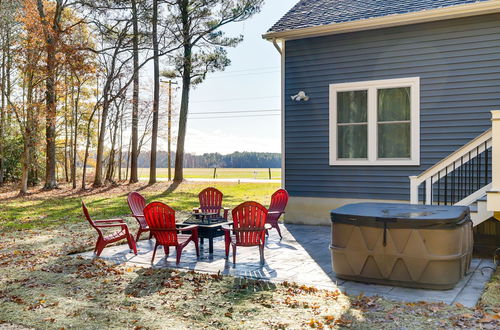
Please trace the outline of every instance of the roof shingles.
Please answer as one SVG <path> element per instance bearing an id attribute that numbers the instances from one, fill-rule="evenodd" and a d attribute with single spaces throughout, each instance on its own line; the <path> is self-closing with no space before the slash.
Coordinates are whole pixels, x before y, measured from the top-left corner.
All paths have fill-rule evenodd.
<path id="1" fill-rule="evenodd" d="M 489 0 L 301 0 L 267 32 L 280 32 L 305 28 L 360 20 L 391 15 L 408 13 L 453 6 L 487 1 Z"/>

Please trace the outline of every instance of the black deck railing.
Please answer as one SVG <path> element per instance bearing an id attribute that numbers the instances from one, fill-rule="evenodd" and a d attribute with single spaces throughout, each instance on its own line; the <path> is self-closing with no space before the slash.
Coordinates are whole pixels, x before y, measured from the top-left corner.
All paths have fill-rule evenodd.
<path id="1" fill-rule="evenodd" d="M 488 142 L 484 142 L 484 145 L 478 146 L 461 157 L 451 165 L 440 171 L 431 177 L 431 183 L 430 200 L 431 204 L 442 205 L 454 205 L 490 183 L 491 181 L 491 146 Z M 422 191 L 425 201 L 426 191 L 426 185 L 422 185 Z"/>

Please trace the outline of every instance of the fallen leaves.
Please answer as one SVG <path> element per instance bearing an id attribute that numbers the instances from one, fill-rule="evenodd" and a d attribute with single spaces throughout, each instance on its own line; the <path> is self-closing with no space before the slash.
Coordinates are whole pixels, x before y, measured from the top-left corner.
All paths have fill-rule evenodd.
<path id="1" fill-rule="evenodd" d="M 351 305 L 361 310 L 361 311 L 365 311 L 372 308 L 377 307 L 376 302 L 381 298 L 377 296 L 365 296 L 362 292 L 361 294 L 357 296 L 355 300 L 352 301 Z"/>

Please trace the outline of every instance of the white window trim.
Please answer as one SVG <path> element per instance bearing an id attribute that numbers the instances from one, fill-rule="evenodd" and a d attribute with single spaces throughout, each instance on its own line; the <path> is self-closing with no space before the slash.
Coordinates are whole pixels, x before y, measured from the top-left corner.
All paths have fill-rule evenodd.
<path id="1" fill-rule="evenodd" d="M 406 78 L 358 82 L 334 84 L 330 84 L 330 142 L 330 165 L 335 166 L 350 166 L 354 165 L 365 166 L 411 166 L 420 165 L 420 77 L 413 77 L 411 78 Z M 400 88 L 403 87 L 411 87 L 411 158 L 407 159 L 377 159 L 378 138 L 377 137 L 377 90 L 388 88 Z M 337 159 L 337 93 L 345 91 L 358 91 L 361 90 L 368 90 L 368 159 Z"/>

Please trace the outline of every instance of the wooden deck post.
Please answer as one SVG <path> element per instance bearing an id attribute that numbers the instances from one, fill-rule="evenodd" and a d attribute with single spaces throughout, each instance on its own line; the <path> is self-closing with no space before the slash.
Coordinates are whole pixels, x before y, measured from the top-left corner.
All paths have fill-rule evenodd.
<path id="1" fill-rule="evenodd" d="M 492 186 L 491 190 L 487 194 L 487 210 L 495 212 L 495 217 L 499 218 L 500 208 L 500 110 L 493 110 L 492 113 Z"/>
<path id="2" fill-rule="evenodd" d="M 419 185 L 417 181 L 417 176 L 410 176 L 410 203 L 413 204 L 418 204 L 419 202 L 418 189 L 419 191 Z"/>

